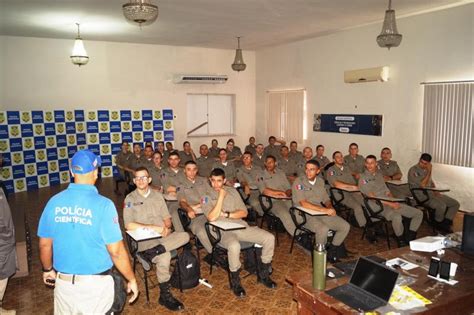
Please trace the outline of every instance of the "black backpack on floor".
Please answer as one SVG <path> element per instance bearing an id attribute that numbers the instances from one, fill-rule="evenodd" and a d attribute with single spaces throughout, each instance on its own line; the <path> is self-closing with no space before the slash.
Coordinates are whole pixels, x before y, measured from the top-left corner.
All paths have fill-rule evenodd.
<path id="1" fill-rule="evenodd" d="M 171 285 L 176 288 L 180 288 L 178 273 L 178 267 L 180 272 L 182 289 L 188 289 L 196 287 L 199 283 L 200 275 L 200 268 L 198 260 L 196 256 L 190 250 L 185 248 L 179 255 L 177 262 L 170 280 Z"/>

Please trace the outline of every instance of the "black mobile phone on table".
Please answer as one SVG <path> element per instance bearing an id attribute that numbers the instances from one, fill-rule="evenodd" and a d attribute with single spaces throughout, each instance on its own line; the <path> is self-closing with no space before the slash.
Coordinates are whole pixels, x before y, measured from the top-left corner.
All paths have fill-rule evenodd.
<path id="1" fill-rule="evenodd" d="M 449 281 L 450 275 L 450 267 L 451 263 L 450 262 L 442 261 L 441 260 L 439 272 L 440 278 L 444 279 L 448 281 Z"/>
<path id="2" fill-rule="evenodd" d="M 428 275 L 435 277 L 437 277 L 439 272 L 440 262 L 440 260 L 439 259 L 431 258 L 430 264 L 429 266 Z"/>

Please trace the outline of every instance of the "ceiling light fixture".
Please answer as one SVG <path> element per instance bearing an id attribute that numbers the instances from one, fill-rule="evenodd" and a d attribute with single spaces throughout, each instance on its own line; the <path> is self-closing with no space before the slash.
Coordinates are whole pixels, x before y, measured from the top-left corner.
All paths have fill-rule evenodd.
<path id="1" fill-rule="evenodd" d="M 159 11 L 156 5 L 152 4 L 150 0 L 129 0 L 128 2 L 122 5 L 123 13 L 126 19 L 139 24 L 140 29 L 143 23 L 149 24 L 153 23 L 157 19 Z"/>
<path id="2" fill-rule="evenodd" d="M 402 35 L 398 33 L 396 22 L 395 11 L 391 9 L 391 0 L 389 0 L 388 10 L 385 11 L 385 16 L 382 29 L 381 34 L 377 36 L 377 42 L 380 47 L 385 48 L 398 47 L 400 44 L 402 39 Z"/>
<path id="3" fill-rule="evenodd" d="M 74 46 L 72 51 L 72 55 L 70 56 L 72 63 L 79 66 L 88 64 L 89 58 L 85 49 L 84 46 L 82 39 L 80 36 L 80 24 L 76 22 L 77 28 L 77 36 L 75 40 Z"/>
<path id="4" fill-rule="evenodd" d="M 234 62 L 232 65 L 232 68 L 233 70 L 238 72 L 243 71 L 246 69 L 246 65 L 244 62 L 242 54 L 242 50 L 240 47 L 240 38 L 242 37 L 237 37 L 238 43 L 238 47 L 236 50 L 236 52 Z"/>

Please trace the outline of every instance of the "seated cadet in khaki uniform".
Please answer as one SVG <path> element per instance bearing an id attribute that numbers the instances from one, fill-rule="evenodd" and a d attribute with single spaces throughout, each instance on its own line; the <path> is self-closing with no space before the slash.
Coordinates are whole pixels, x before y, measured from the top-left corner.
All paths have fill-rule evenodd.
<path id="1" fill-rule="evenodd" d="M 335 210 L 332 206 L 330 199 L 326 191 L 324 181 L 321 177 L 317 176 L 320 171 L 319 163 L 315 160 L 306 161 L 305 170 L 306 174 L 296 179 L 292 186 L 293 205 L 323 212 L 328 216 L 312 216 L 306 215 L 307 222 L 304 226 L 316 234 L 316 243 L 326 245 L 327 239 L 327 233 L 332 229 L 335 233 L 334 237 L 327 248 L 328 256 L 328 261 L 334 262 L 338 260 L 338 249 L 343 243 L 350 230 L 350 225 L 343 219 L 337 215 Z"/>
<path id="2" fill-rule="evenodd" d="M 164 161 L 168 161 L 169 156 L 171 152 L 175 151 L 173 147 L 173 143 L 171 142 L 167 142 L 165 143 L 166 149 L 163 155 L 163 159 Z"/>
<path id="3" fill-rule="evenodd" d="M 165 145 L 163 141 L 158 141 L 155 148 L 155 152 L 160 152 L 161 154 L 161 165 L 164 169 L 165 168 L 168 166 L 167 158 L 165 158 Z"/>
<path id="4" fill-rule="evenodd" d="M 139 165 L 139 167 L 145 167 L 148 169 L 150 169 L 154 164 L 153 159 L 153 155 L 154 151 L 152 146 L 150 145 L 146 145 L 143 151 L 143 154 L 142 159 Z"/>
<path id="5" fill-rule="evenodd" d="M 183 150 L 181 151 L 179 151 L 180 161 L 180 167 L 184 167 L 185 163 L 188 161 L 196 161 L 196 157 L 192 149 L 189 141 L 185 141 L 183 144 Z"/>
<path id="6" fill-rule="evenodd" d="M 162 235 L 162 238 L 146 241 L 138 242 L 138 251 L 137 256 L 140 260 L 145 270 L 151 270 L 152 263 L 156 264 L 156 272 L 160 288 L 160 292 L 159 303 L 169 309 L 174 311 L 179 310 L 184 308 L 183 304 L 174 298 L 170 290 L 171 286 L 169 282 L 170 278 L 170 264 L 171 256 L 170 251 L 174 250 L 184 245 L 189 242 L 189 235 L 184 232 L 171 232 L 172 225 L 169 213 L 161 193 L 149 188 L 149 184 L 151 179 L 146 168 L 140 167 L 135 171 L 134 180 L 137 189 L 126 196 L 124 203 L 123 216 L 125 228 L 132 231 L 141 228 L 153 230 Z"/>
<path id="7" fill-rule="evenodd" d="M 129 175 L 126 169 L 129 162 L 130 157 L 132 156 L 132 152 L 129 151 L 129 144 L 127 141 L 123 141 L 121 145 L 121 151 L 118 152 L 115 157 L 115 164 L 117 168 L 119 173 L 115 178 L 116 181 L 122 181 L 129 182 Z M 119 191 L 114 191 L 117 192 Z"/>
<path id="8" fill-rule="evenodd" d="M 257 181 L 257 183 L 260 193 L 267 196 L 276 198 L 277 199 L 272 199 L 272 207 L 271 212 L 281 220 L 287 232 L 293 237 L 296 227 L 289 212 L 291 205 L 291 200 L 282 200 L 277 198 L 288 198 L 291 197 L 291 186 L 283 171 L 276 168 L 276 158 L 272 156 L 267 156 L 265 162 L 265 169 Z"/>
<path id="9" fill-rule="evenodd" d="M 212 246 L 208 238 L 204 225 L 207 220 L 202 211 L 200 201 L 201 197 L 206 194 L 209 187 L 208 178 L 197 176 L 198 172 L 198 167 L 194 161 L 189 161 L 185 163 L 184 174 L 184 178 L 180 183 L 177 190 L 177 197 L 180 208 L 186 210 L 188 217 L 192 220 L 189 227 L 192 233 L 197 236 L 199 240 L 209 254 L 212 252 Z"/>
<path id="10" fill-rule="evenodd" d="M 423 212 L 417 209 L 402 203 L 386 201 L 381 201 L 384 206 L 384 209 L 381 215 L 391 222 L 397 241 L 399 247 L 408 245 L 409 241 L 416 239 L 417 231 L 423 220 Z M 359 177 L 359 188 L 364 195 L 371 197 L 393 197 L 386 185 L 382 175 L 378 170 L 376 157 L 373 155 L 368 155 L 365 160 L 365 172 Z M 402 221 L 402 216 L 411 219 L 409 230 L 405 239 L 404 235 L 404 227 Z M 378 208 L 374 201 L 369 202 L 373 204 L 374 210 Z"/>
<path id="11" fill-rule="evenodd" d="M 305 147 L 303 150 L 303 157 L 297 161 L 296 165 L 297 177 L 299 177 L 305 175 L 305 168 L 306 162 L 313 159 L 313 152 L 311 147 Z"/>
<path id="12" fill-rule="evenodd" d="M 231 142 L 233 145 L 233 149 L 237 150 L 236 151 L 237 154 L 238 152 L 239 156 L 242 155 L 242 151 L 240 147 L 236 145 L 234 140 L 233 138 L 229 138 L 227 142 L 228 145 Z"/>
<path id="13" fill-rule="evenodd" d="M 178 202 L 176 200 L 172 200 L 171 201 L 172 197 L 176 197 L 177 193 L 177 188 L 181 180 L 184 179 L 184 174 L 182 170 L 179 166 L 180 160 L 179 155 L 177 151 L 172 151 L 169 155 L 168 161 L 169 167 L 162 170 L 161 175 L 161 180 L 163 187 L 163 194 L 165 195 L 166 201 L 167 206 L 172 218 L 173 224 L 175 231 L 182 232 L 184 231 L 184 229 L 179 218 L 179 214 L 177 210 L 179 206 Z M 168 195 L 171 198 L 167 198 Z"/>
<path id="14" fill-rule="evenodd" d="M 239 182 L 242 186 L 244 190 L 244 192 L 249 198 L 248 202 L 257 213 L 261 216 L 263 216 L 263 212 L 258 198 L 260 193 L 259 192 L 257 184 L 257 179 L 261 177 L 262 169 L 254 166 L 252 162 L 253 161 L 253 157 L 251 152 L 246 151 L 243 155 L 242 160 L 243 165 L 236 170 L 236 177 Z"/>
<path id="15" fill-rule="evenodd" d="M 288 179 L 291 184 L 296 178 L 297 171 L 296 166 L 296 161 L 290 158 L 289 155 L 289 150 L 287 146 L 283 145 L 280 150 L 280 158 L 277 159 L 277 167 L 284 172 Z"/>
<path id="16" fill-rule="evenodd" d="M 297 150 L 297 143 L 296 141 L 292 141 L 291 140 L 290 145 L 289 157 L 297 162 L 304 158 L 302 152 Z"/>
<path id="17" fill-rule="evenodd" d="M 137 143 L 136 142 L 133 146 L 133 153 L 128 160 L 127 171 L 129 172 L 130 178 L 132 178 L 134 174 L 135 169 L 142 165 L 143 160 L 142 149 L 141 144 Z"/>
<path id="18" fill-rule="evenodd" d="M 354 189 L 358 190 L 358 186 L 356 180 L 352 175 L 350 170 L 343 164 L 344 162 L 342 154 L 340 151 L 335 151 L 333 154 L 334 165 L 327 170 L 326 176 L 329 183 L 331 187 L 342 189 Z M 366 219 L 362 208 L 363 202 L 363 198 L 361 194 L 356 192 L 349 192 L 343 191 L 343 197 L 342 204 L 352 209 L 354 213 L 355 218 L 360 228 L 366 225 Z"/>
<path id="19" fill-rule="evenodd" d="M 390 148 L 386 147 L 381 150 L 381 158 L 378 162 L 378 167 L 385 181 L 396 180 L 401 180 L 403 175 L 399 167 L 397 162 L 391 159 L 392 155 Z M 387 185 L 390 191 L 395 197 L 400 198 L 405 198 L 411 196 L 408 185 Z"/>
<path id="20" fill-rule="evenodd" d="M 270 136 L 268 140 L 269 144 L 265 147 L 264 152 L 264 156 L 266 157 L 270 155 L 274 156 L 275 158 L 279 158 L 280 156 L 280 146 L 282 145 L 286 145 L 286 143 L 285 141 L 281 139 L 277 140 L 274 136 Z M 276 145 L 275 143 L 279 143 L 281 145 Z"/>
<path id="21" fill-rule="evenodd" d="M 256 147 L 256 152 L 254 156 L 253 154 L 253 165 L 263 170 L 265 167 L 265 163 L 264 148 L 263 144 L 258 144 Z"/>
<path id="22" fill-rule="evenodd" d="M 226 145 L 227 157 L 227 161 L 232 162 L 235 167 L 239 167 L 241 164 L 240 158 L 241 158 L 242 153 L 239 147 L 235 146 L 233 139 L 229 139 Z"/>
<path id="23" fill-rule="evenodd" d="M 247 152 L 251 152 L 253 156 L 256 152 L 256 140 L 253 136 L 249 138 L 249 144 L 246 146 L 244 151 Z"/>
<path id="24" fill-rule="evenodd" d="M 225 172 L 221 169 L 217 168 L 212 171 L 210 179 L 212 188 L 208 190 L 207 194 L 201 198 L 201 207 L 208 221 L 224 221 L 236 223 L 247 227 L 244 229 L 229 231 L 222 231 L 222 237 L 220 244 L 227 249 L 228 253 L 229 268 L 231 275 L 231 285 L 234 294 L 239 297 L 244 297 L 246 294 L 241 285 L 239 276 L 241 264 L 240 259 L 240 241 L 256 243 L 262 246 L 261 262 L 259 262 L 258 281 L 270 288 L 275 288 L 277 284 L 270 279 L 271 262 L 273 257 L 275 241 L 274 235 L 255 226 L 251 227 L 243 220 L 247 215 L 247 210 L 238 192 L 232 187 L 225 186 Z"/>
<path id="25" fill-rule="evenodd" d="M 458 201 L 446 195 L 437 192 L 429 191 L 428 193 L 429 199 L 425 204 L 430 207 L 435 209 L 435 220 L 438 229 L 444 232 L 451 233 L 452 231 L 451 227 L 455 216 L 460 206 Z M 408 173 L 408 181 L 411 188 L 415 188 L 419 187 L 424 188 L 434 188 L 436 186 L 432 179 L 432 166 L 431 162 L 432 158 L 430 154 L 426 153 L 423 153 L 420 158 L 418 164 L 411 167 Z M 424 199 L 422 192 L 416 192 L 420 199 Z"/>
<path id="26" fill-rule="evenodd" d="M 218 147 L 218 143 L 217 139 L 212 139 L 211 143 L 211 147 L 209 149 L 209 156 L 214 159 L 218 159 L 219 153 L 220 148 Z"/>
<path id="27" fill-rule="evenodd" d="M 324 167 L 330 163 L 330 161 L 324 154 L 325 148 L 323 145 L 319 144 L 316 148 L 316 154 L 314 157 L 315 160 L 319 162 L 321 172 L 324 168 Z"/>
<path id="28" fill-rule="evenodd" d="M 229 161 L 227 158 L 227 150 L 223 148 L 219 150 L 219 160 L 214 162 L 213 167 L 213 169 L 218 168 L 219 168 L 223 169 L 226 175 L 226 185 L 230 186 L 234 187 L 233 186 L 236 181 L 236 172 L 235 174 L 236 169 L 233 162 Z"/>
<path id="29" fill-rule="evenodd" d="M 198 167 L 198 171 L 199 171 L 198 175 L 202 177 L 208 178 L 212 169 L 212 167 L 215 161 L 212 157 L 209 156 L 209 152 L 208 148 L 206 144 L 202 144 L 200 147 L 200 157 L 196 159 L 196 163 Z"/>
<path id="30" fill-rule="evenodd" d="M 344 164 L 347 168 L 348 167 L 355 179 L 359 178 L 360 174 L 364 172 L 364 168 L 365 162 L 364 157 L 358 154 L 359 151 L 358 146 L 356 143 L 351 143 L 349 146 L 349 154 L 345 156 L 344 157 Z"/>
<path id="31" fill-rule="evenodd" d="M 148 169 L 150 176 L 152 180 L 150 186 L 150 188 L 163 192 L 163 185 L 161 180 L 162 176 L 163 169 L 164 169 L 162 165 L 162 156 L 161 152 L 158 151 L 153 153 L 153 166 Z"/>

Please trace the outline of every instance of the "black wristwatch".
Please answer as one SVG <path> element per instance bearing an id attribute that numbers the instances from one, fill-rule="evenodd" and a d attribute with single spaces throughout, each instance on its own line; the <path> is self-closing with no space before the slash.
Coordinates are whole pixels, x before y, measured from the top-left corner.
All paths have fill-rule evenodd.
<path id="1" fill-rule="evenodd" d="M 42 272 L 44 273 L 52 271 L 54 268 L 52 265 L 49 269 L 44 269 L 46 268 L 42 267 Z"/>

